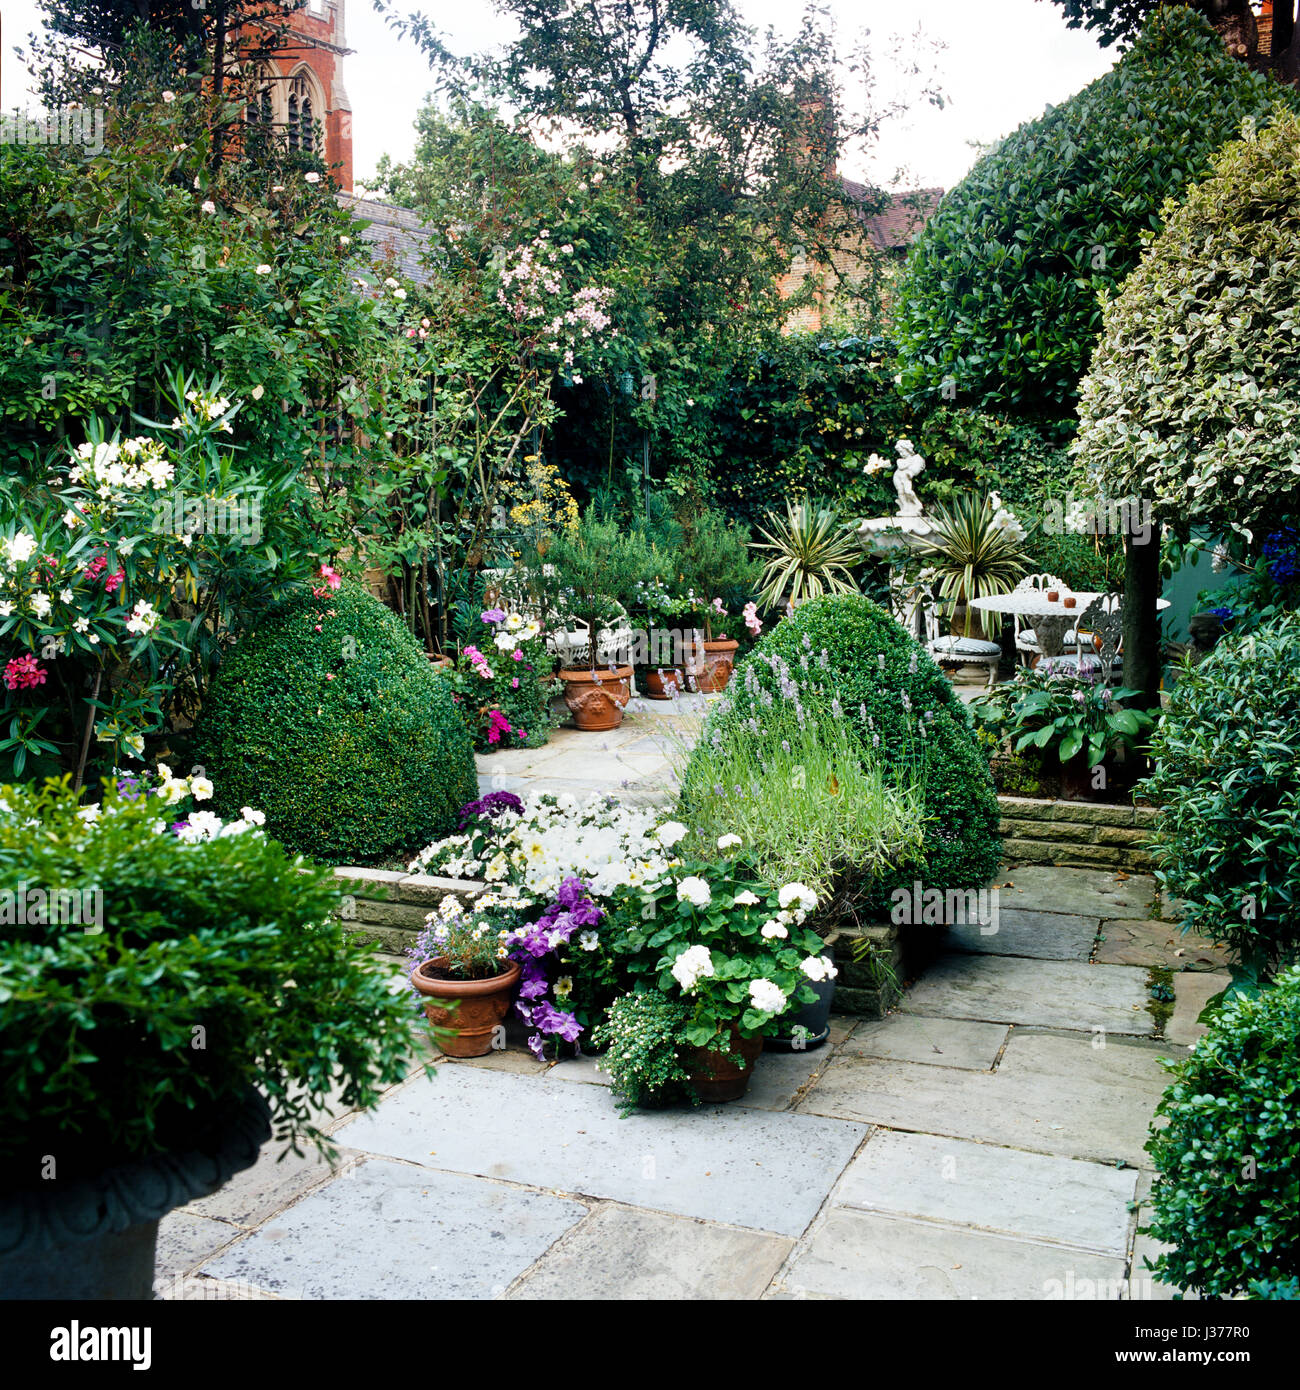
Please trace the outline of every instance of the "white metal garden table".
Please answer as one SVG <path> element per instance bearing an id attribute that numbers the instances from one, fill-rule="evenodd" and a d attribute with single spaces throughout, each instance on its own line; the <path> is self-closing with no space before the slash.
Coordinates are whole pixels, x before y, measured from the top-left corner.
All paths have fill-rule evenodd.
<path id="1" fill-rule="evenodd" d="M 1033 618 L 1035 639 L 1045 656 L 1053 657 L 1062 656 L 1064 634 L 1069 627 L 1078 623 L 1087 607 L 1095 600 L 1106 596 L 1102 593 L 1090 591 L 1049 590 L 1027 589 L 1002 594 L 985 596 L 971 600 L 970 606 L 975 609 Z M 1162 598 L 1156 603 L 1159 609 L 1169 608 L 1169 601 Z M 1055 601 L 1048 598 L 1048 592 L 1059 592 Z M 1074 600 L 1070 606 L 1066 607 L 1066 599 Z"/>

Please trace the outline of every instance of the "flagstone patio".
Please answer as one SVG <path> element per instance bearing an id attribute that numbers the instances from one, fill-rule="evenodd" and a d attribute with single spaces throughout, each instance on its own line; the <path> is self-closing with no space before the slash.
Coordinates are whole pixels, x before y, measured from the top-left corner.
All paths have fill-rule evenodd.
<path id="1" fill-rule="evenodd" d="M 800 1055 L 764 1054 L 743 1102 L 620 1117 L 593 1058 L 544 1065 L 516 1047 L 473 1061 L 441 1061 L 433 1080 L 416 1071 L 369 1115 L 335 1115 L 329 1127 L 342 1152 L 336 1172 L 313 1158 L 274 1162 L 273 1151 L 219 1193 L 173 1214 L 161 1226 L 158 1269 L 163 1297 L 624 1299 L 809 1298 L 1170 1298 L 1142 1267 L 1154 1246 L 1135 1232 L 1151 1176 L 1143 1142 L 1166 1077 L 1159 1059 L 1180 1056 L 1199 1031 L 1194 1014 L 1226 980 L 1218 953 L 1161 918 L 1153 880 L 1089 870 L 1016 868 L 995 881 L 1006 930 L 950 932 L 946 952 L 906 993 L 900 1011 L 879 1023 L 837 1018 L 826 1047 Z M 1149 1011 L 1151 970 L 1173 968 L 1174 1010 Z"/>

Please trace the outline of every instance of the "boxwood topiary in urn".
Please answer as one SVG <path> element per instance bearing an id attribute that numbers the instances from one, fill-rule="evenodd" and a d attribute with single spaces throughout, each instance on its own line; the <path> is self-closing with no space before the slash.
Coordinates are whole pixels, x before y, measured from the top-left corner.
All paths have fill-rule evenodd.
<path id="1" fill-rule="evenodd" d="M 865 909 L 885 907 L 894 888 L 909 888 L 915 879 L 942 890 L 985 887 L 1000 861 L 999 812 L 988 763 L 978 745 L 967 710 L 939 668 L 895 619 L 866 595 L 841 594 L 811 599 L 765 634 L 739 668 L 724 702 L 711 715 L 701 742 L 710 740 L 717 721 L 762 727 L 765 707 L 772 700 L 792 701 L 807 717 L 845 720 L 863 749 L 903 786 L 919 777 L 924 820 L 924 845 L 919 862 L 880 873 Z"/>
<path id="2" fill-rule="evenodd" d="M 226 657 L 208 694 L 195 729 L 196 756 L 214 785 L 216 811 L 231 815 L 247 804 L 265 811 L 267 831 L 291 849 L 331 863 L 364 862 L 410 849 L 455 831 L 458 808 L 474 798 L 477 786 L 470 738 L 454 707 L 451 684 L 432 670 L 418 642 L 383 604 L 351 581 L 336 590 L 320 585 L 277 606 Z"/>
<path id="3" fill-rule="evenodd" d="M 404 1004 L 334 917 L 341 896 L 330 873 L 291 856 L 248 819 L 222 824 L 208 813 L 192 813 L 186 840 L 168 830 L 169 813 L 160 799 L 107 790 L 96 815 L 65 786 L 51 781 L 43 789 L 6 787 L 0 795 L 0 1180 L 0 1297 L 149 1298 L 157 1222 L 168 1210 L 215 1190 L 234 1173 L 253 1164 L 268 1137 L 297 1149 L 303 1140 L 329 1147 L 315 1122 L 325 1104 L 365 1110 L 411 1069 L 412 1038 Z"/>

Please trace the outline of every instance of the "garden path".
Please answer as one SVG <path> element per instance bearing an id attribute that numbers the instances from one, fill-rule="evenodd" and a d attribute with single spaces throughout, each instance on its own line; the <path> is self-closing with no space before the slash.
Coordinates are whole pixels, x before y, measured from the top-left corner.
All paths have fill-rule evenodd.
<path id="1" fill-rule="evenodd" d="M 592 1059 L 540 1064 L 519 1044 L 477 1061 L 442 1061 L 432 1081 L 415 1069 L 370 1115 L 336 1114 L 328 1124 L 342 1157 L 336 1172 L 313 1158 L 264 1159 L 218 1193 L 168 1216 L 160 1233 L 158 1268 L 162 1296 L 281 1298 L 738 1298 L 1170 1298 L 1142 1266 L 1155 1247 L 1136 1231 L 1150 1180 L 1146 1127 L 1167 1079 L 1158 1059 L 1184 1054 L 1201 1004 L 1225 982 L 1219 955 L 1162 919 L 1153 879 L 1094 870 L 1019 867 L 998 877 L 999 930 L 949 929 L 946 952 L 906 993 L 899 1011 L 879 1023 L 836 1017 L 827 1046 L 801 1055 L 764 1054 L 742 1103 L 619 1117 Z M 1152 981 L 1173 978 L 1173 1007 L 1152 1007 Z"/>

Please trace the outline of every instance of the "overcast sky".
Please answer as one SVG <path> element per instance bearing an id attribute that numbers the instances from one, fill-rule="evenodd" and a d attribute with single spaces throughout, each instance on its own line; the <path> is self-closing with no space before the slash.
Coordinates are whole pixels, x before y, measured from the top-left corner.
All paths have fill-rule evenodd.
<path id="1" fill-rule="evenodd" d="M 846 159 L 842 173 L 890 186 L 900 168 L 908 185 L 952 187 L 977 157 L 971 143 L 988 144 L 1080 89 L 1111 66 L 1116 53 L 1099 49 L 1092 37 L 1066 28 L 1058 7 L 1047 0 L 927 0 L 921 5 L 903 0 L 825 0 L 845 46 L 865 27 L 870 31 L 882 99 L 907 95 L 889 51 L 895 36 L 909 45 L 916 28 L 947 45 L 929 60 L 948 101 L 942 110 L 916 103 L 907 117 L 892 122 L 871 156 Z M 348 0 L 347 40 L 354 53 L 345 61 L 344 78 L 353 106 L 354 158 L 357 181 L 362 184 L 383 152 L 400 159 L 410 153 L 414 140 L 412 120 L 428 89 L 428 69 L 420 52 L 388 31 L 367 0 Z M 396 7 L 403 12 L 422 10 L 441 28 L 452 51 L 467 52 L 495 46 L 513 31 L 486 0 L 468 0 L 458 5 L 404 0 Z M 28 77 L 13 51 L 36 26 L 35 0 L 0 0 L 3 23 L 3 54 L 0 58 L 0 102 L 6 111 L 29 104 Z M 800 8 L 790 0 L 736 0 L 740 12 L 753 27 L 787 33 L 796 25 Z"/>

